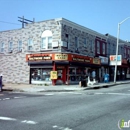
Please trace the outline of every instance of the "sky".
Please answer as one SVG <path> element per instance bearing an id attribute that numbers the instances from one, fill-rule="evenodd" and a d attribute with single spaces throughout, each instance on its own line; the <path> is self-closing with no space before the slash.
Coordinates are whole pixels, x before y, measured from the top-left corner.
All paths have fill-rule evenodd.
<path id="1" fill-rule="evenodd" d="M 103 34 L 109 33 L 111 35 L 115 37 L 117 37 L 118 24 L 128 17 L 130 17 L 130 0 L 0 0 L 0 31 L 10 30 L 14 29 L 18 29 L 22 27 L 21 22 L 18 21 L 18 17 L 22 17 L 23 15 L 26 19 L 33 20 L 33 18 L 35 18 L 35 22 L 47 20 L 57 18 L 65 18 L 78 24 Z M 130 19 L 128 19 L 120 25 L 120 39 L 130 41 Z"/>

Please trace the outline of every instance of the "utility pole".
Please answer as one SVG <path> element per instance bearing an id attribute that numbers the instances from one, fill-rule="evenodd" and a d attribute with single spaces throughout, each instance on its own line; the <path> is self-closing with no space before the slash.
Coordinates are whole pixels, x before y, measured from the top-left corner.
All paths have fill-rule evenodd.
<path id="1" fill-rule="evenodd" d="M 17 20 L 20 21 L 22 24 L 22 28 L 24 28 L 24 24 L 28 24 L 28 22 L 34 23 L 35 21 L 34 17 L 33 20 L 34 21 L 29 20 L 24 18 L 24 16 L 22 17 L 17 17 L 21 20 Z"/>

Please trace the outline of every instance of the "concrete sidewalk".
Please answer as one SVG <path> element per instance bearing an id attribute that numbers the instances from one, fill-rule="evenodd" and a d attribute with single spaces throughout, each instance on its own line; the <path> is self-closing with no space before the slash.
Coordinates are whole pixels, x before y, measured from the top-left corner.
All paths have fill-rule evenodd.
<path id="1" fill-rule="evenodd" d="M 75 91 L 80 91 L 90 89 L 99 88 L 113 86 L 121 84 L 129 84 L 130 82 L 130 80 L 126 80 L 128 81 L 120 81 L 116 82 L 116 84 L 112 82 L 106 83 L 99 83 L 96 85 L 90 85 L 86 87 L 81 87 L 78 85 L 59 85 L 53 86 L 51 85 L 47 86 L 41 85 L 25 84 L 5 84 L 3 87 L 3 91 L 8 91 L 23 92 L 60 92 Z"/>

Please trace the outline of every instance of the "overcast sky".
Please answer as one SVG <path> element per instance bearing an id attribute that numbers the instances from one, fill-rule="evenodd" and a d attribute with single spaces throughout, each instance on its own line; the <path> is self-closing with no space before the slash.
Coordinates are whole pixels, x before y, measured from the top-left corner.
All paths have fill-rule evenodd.
<path id="1" fill-rule="evenodd" d="M 18 16 L 20 17 L 24 16 L 27 19 L 33 20 L 34 17 L 36 22 L 41 21 L 52 19 L 55 18 L 60 18 L 62 17 L 74 22 L 91 29 L 100 33 L 104 34 L 108 33 L 116 37 L 117 35 L 117 31 L 118 23 L 124 20 L 125 18 L 130 17 L 130 0 L 0 0 L 0 31 L 9 30 L 19 28 L 21 28 L 21 24 L 18 20 Z M 120 37 L 123 40 L 129 40 L 130 42 L 130 19 L 127 20 L 121 24 Z M 10 24 L 12 23 L 17 23 L 15 24 Z M 9 22 L 10 23 L 5 23 L 5 22 Z"/>

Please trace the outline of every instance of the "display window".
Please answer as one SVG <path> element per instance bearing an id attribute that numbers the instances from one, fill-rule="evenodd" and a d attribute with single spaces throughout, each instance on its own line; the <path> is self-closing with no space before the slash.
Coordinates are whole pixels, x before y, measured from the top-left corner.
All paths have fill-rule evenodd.
<path id="1" fill-rule="evenodd" d="M 50 72 L 53 70 L 50 68 L 45 69 L 43 68 L 32 68 L 31 71 L 31 81 L 51 81 L 50 76 Z"/>
<path id="2" fill-rule="evenodd" d="M 85 76 L 87 76 L 87 68 L 75 67 L 71 67 L 73 68 L 69 68 L 69 80 L 72 81 L 78 81 L 78 82 Z"/>

